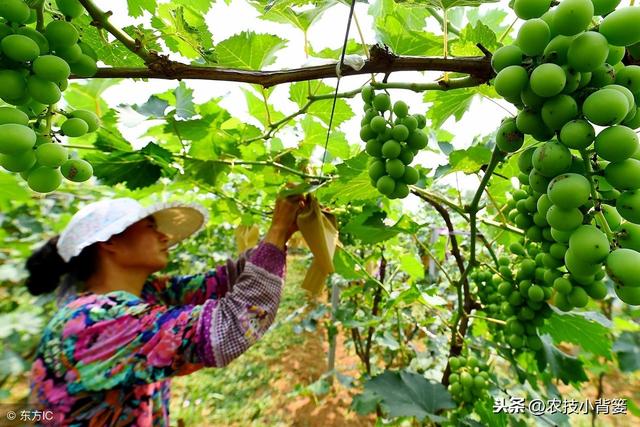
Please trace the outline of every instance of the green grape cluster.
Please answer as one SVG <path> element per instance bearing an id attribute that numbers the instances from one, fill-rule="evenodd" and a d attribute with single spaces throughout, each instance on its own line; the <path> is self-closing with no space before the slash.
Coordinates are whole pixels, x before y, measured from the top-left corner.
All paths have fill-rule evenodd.
<path id="1" fill-rule="evenodd" d="M 627 304 L 640 305 L 640 199 L 640 149 L 636 129 L 640 128 L 640 65 L 626 65 L 622 62 L 628 47 L 630 53 L 637 52 L 640 45 L 640 7 L 619 7 L 617 1 L 563 0 L 553 8 L 549 0 L 520 0 L 512 3 L 516 14 L 525 21 L 519 31 L 515 43 L 498 49 L 492 57 L 492 65 L 497 74 L 494 82 L 496 91 L 519 109 L 517 116 L 503 121 L 496 134 L 496 144 L 504 152 L 516 152 L 523 146 L 525 134 L 540 142 L 522 151 L 518 160 L 520 188 L 508 203 L 508 219 L 525 231 L 525 240 L 511 249 L 524 258 L 519 267 L 534 268 L 532 277 L 516 278 L 518 290 L 524 285 L 537 297 L 541 286 L 545 302 L 552 297 L 557 308 L 565 311 L 588 305 L 589 298 L 602 299 L 608 294 L 604 280 L 606 273 L 614 281 L 616 295 Z M 598 22 L 597 29 L 589 29 L 593 22 Z"/>
<path id="2" fill-rule="evenodd" d="M 91 77 L 97 72 L 97 54 L 87 45 L 79 41 L 79 33 L 75 26 L 66 20 L 51 20 L 40 32 L 36 27 L 36 13 L 24 0 L 3 0 L 0 4 L 0 99 L 11 106 L 0 107 L 0 164 L 7 171 L 19 173 L 33 191 L 44 193 L 54 191 L 61 183 L 63 177 L 71 181 L 80 182 L 87 180 L 93 175 L 92 167 L 87 161 L 70 157 L 66 148 L 59 144 L 51 125 L 55 116 L 66 116 L 57 133 L 70 137 L 78 137 L 97 130 L 100 124 L 97 116 L 90 111 L 78 110 L 66 114 L 55 110 L 54 105 L 61 99 L 62 93 L 68 85 L 68 78 L 73 73 L 82 77 Z M 60 13 L 68 19 L 80 17 L 84 10 L 78 0 L 55 0 Z"/>
<path id="3" fill-rule="evenodd" d="M 479 271 L 471 274 L 470 279 L 478 288 L 477 293 L 483 306 L 483 310 L 491 317 L 505 322 L 505 327 L 496 328 L 495 335 L 498 340 L 506 343 L 516 352 L 530 350 L 536 352 L 542 350 L 542 342 L 538 334 L 538 328 L 542 326 L 545 319 L 551 316 L 552 310 L 546 301 L 552 296 L 553 273 L 548 273 L 549 269 L 544 265 L 542 257 L 535 244 L 529 245 L 529 253 L 525 253 L 524 249 L 519 243 L 513 245 L 512 250 L 516 250 L 517 256 L 515 260 L 505 256 L 499 259 L 500 266 L 498 272 L 492 275 L 489 271 Z M 514 272 L 513 265 L 518 265 Z"/>
<path id="4" fill-rule="evenodd" d="M 409 193 L 409 185 L 415 184 L 419 178 L 419 172 L 410 165 L 418 152 L 427 146 L 428 137 L 422 130 L 426 125 L 426 118 L 421 114 L 409 115 L 409 108 L 405 102 L 397 101 L 392 105 L 390 97 L 387 93 L 376 93 L 371 86 L 365 86 L 361 92 L 364 103 L 365 114 L 361 122 L 360 138 L 366 143 L 366 153 L 371 156 L 369 163 L 368 170 L 372 185 L 377 188 L 380 193 L 390 198 L 405 198 Z"/>
<path id="5" fill-rule="evenodd" d="M 459 403 L 470 403 L 488 396 L 488 391 L 490 378 L 488 369 L 488 365 L 481 362 L 473 354 L 465 356 L 454 356 L 449 359 L 449 364 L 451 371 L 448 390 L 455 401 Z"/>

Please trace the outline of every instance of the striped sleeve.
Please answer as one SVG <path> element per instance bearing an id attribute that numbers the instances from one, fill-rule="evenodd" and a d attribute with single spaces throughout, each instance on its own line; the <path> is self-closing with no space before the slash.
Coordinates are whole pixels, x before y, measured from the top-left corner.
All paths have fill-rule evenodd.
<path id="1" fill-rule="evenodd" d="M 202 326 L 199 330 L 199 340 L 206 343 L 203 347 L 206 351 L 202 354 L 204 363 L 208 366 L 225 366 L 245 351 L 267 331 L 275 318 L 280 300 L 285 270 L 286 253 L 271 244 L 262 242 L 251 254 L 232 289 L 223 298 L 204 302 L 201 318 Z"/>

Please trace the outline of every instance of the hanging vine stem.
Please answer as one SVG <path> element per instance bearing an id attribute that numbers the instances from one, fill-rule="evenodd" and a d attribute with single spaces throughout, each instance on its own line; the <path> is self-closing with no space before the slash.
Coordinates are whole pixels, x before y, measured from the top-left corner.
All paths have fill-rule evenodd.
<path id="1" fill-rule="evenodd" d="M 479 204 L 485 189 L 496 167 L 504 157 L 497 146 L 492 153 L 491 159 L 487 167 L 470 205 L 465 210 L 469 213 L 470 235 L 470 254 L 468 263 L 460 279 L 457 284 L 458 304 L 457 314 L 452 325 L 452 329 L 449 356 L 457 356 L 461 353 L 463 341 L 457 337 L 465 337 L 469 323 L 469 316 L 472 310 L 479 307 L 478 303 L 471 297 L 467 280 L 468 276 L 475 267 L 477 262 L 476 255 L 476 239 L 478 234 L 477 223 L 477 214 L 479 210 Z M 451 369 L 448 361 L 441 381 L 443 385 L 448 386 Z"/>
<path id="2" fill-rule="evenodd" d="M 444 20 L 442 16 L 437 12 L 435 8 L 431 7 L 425 7 L 425 8 L 430 14 L 434 19 L 436 19 L 441 26 L 444 27 Z M 460 31 L 454 26 L 449 22 L 447 20 L 447 31 L 452 34 L 459 37 L 460 33 Z"/>
<path id="3" fill-rule="evenodd" d="M 615 245 L 615 237 L 601 209 L 601 201 L 599 200 L 593 179 L 593 169 L 587 151 L 584 149 L 580 151 L 586 171 L 586 175 L 589 181 L 591 189 L 591 196 L 594 204 L 595 216 L 611 245 Z"/>
<path id="4" fill-rule="evenodd" d="M 454 284 L 454 280 L 452 279 L 448 273 L 436 258 L 432 252 L 425 244 L 421 242 L 415 234 L 412 237 L 420 246 L 425 252 L 434 262 L 436 266 L 444 275 L 446 279 L 450 284 Z"/>
<path id="5" fill-rule="evenodd" d="M 36 30 L 40 32 L 44 32 L 44 8 L 45 0 L 39 0 L 37 4 L 36 4 L 34 8 L 36 12 Z"/>

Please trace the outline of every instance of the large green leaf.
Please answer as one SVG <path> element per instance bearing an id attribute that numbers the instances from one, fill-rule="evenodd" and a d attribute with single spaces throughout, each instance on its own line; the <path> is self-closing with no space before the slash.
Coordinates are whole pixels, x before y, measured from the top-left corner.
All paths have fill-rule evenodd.
<path id="1" fill-rule="evenodd" d="M 327 128 L 315 120 L 310 116 L 305 116 L 300 123 L 304 134 L 304 138 L 299 147 L 298 152 L 306 157 L 310 157 L 315 147 L 320 147 L 324 149 L 325 143 L 327 143 Z M 345 159 L 349 158 L 351 151 L 349 145 L 343 132 L 334 129 L 330 134 L 327 146 L 327 150 L 333 158 L 338 158 Z"/>
<path id="2" fill-rule="evenodd" d="M 152 95 L 144 104 L 134 105 L 131 106 L 132 109 L 140 114 L 145 116 L 149 118 L 159 118 L 164 117 L 166 109 L 169 105 L 168 101 L 162 99 L 155 95 Z"/>
<path id="3" fill-rule="evenodd" d="M 140 150 L 131 152 L 93 153 L 85 157 L 92 164 L 95 176 L 105 185 L 115 185 L 123 182 L 129 190 L 148 186 L 154 183 L 162 176 L 172 176 L 176 173 L 175 169 L 171 166 L 172 156 L 170 152 L 155 144 L 151 143 Z"/>
<path id="4" fill-rule="evenodd" d="M 152 26 L 163 35 L 163 40 L 171 51 L 191 59 L 197 59 L 199 63 L 213 63 L 217 62 L 212 36 L 208 28 L 204 15 L 208 6 L 203 3 L 195 2 L 177 2 L 182 4 L 167 3 L 159 5 L 157 13 L 151 20 Z"/>
<path id="5" fill-rule="evenodd" d="M 281 49 L 285 47 L 287 43 L 284 39 L 272 34 L 260 34 L 250 31 L 245 31 L 220 42 L 216 47 L 219 64 L 224 67 L 255 70 L 260 70 L 274 63 L 276 53 Z"/>
<path id="6" fill-rule="evenodd" d="M 20 179 L 17 175 L 0 171 L 0 206 L 3 210 L 8 209 L 11 201 L 19 201 L 28 199 L 30 196 L 30 192 L 18 183 L 18 179 Z"/>
<path id="7" fill-rule="evenodd" d="M 187 159 L 184 163 L 184 174 L 183 179 L 199 182 L 209 185 L 216 185 L 220 174 L 224 171 L 228 170 L 228 167 L 222 164 L 216 162 L 191 159 Z"/>
<path id="8" fill-rule="evenodd" d="M 640 370 L 640 333 L 636 332 L 623 332 L 613 345 L 613 350 L 616 354 L 620 368 L 622 372 L 632 372 Z"/>
<path id="9" fill-rule="evenodd" d="M 389 370 L 373 378 L 365 383 L 365 390 L 375 393 L 380 399 L 380 404 L 390 417 L 415 417 L 419 420 L 429 419 L 435 422 L 441 422 L 447 419 L 435 414 L 444 409 L 451 409 L 456 406 L 448 392 L 442 384 L 429 381 L 421 375 L 405 371 L 394 372 Z"/>
<path id="10" fill-rule="evenodd" d="M 290 87 L 290 98 L 301 108 L 305 107 L 308 102 L 309 95 L 315 96 L 326 95 L 333 95 L 336 89 L 320 81 L 292 83 Z M 315 101 L 307 107 L 306 113 L 317 117 L 328 125 L 330 120 L 333 101 L 332 97 Z M 337 99 L 333 117 L 332 127 L 335 128 L 354 116 L 352 109 L 345 100 L 341 98 Z"/>
<path id="11" fill-rule="evenodd" d="M 242 88 L 246 100 L 249 113 L 254 117 L 266 128 L 270 126 L 271 124 L 284 118 L 284 114 L 274 109 L 270 104 L 263 99 L 259 98 L 251 89 Z"/>
<path id="12" fill-rule="evenodd" d="M 138 17 L 142 16 L 144 11 L 148 11 L 152 15 L 154 15 L 157 4 L 156 0 L 127 0 L 128 7 L 130 16 L 134 17 Z"/>
<path id="13" fill-rule="evenodd" d="M 541 372 L 545 371 L 545 366 L 548 365 L 554 378 L 559 378 L 566 384 L 573 382 L 578 382 L 587 381 L 588 379 L 583 367 L 583 362 L 578 359 L 563 352 L 553 345 L 552 337 L 548 335 L 542 335 L 541 339 L 543 343 L 543 349 L 537 354 L 538 367 Z"/>
<path id="14" fill-rule="evenodd" d="M 304 32 L 307 32 L 313 23 L 317 21 L 327 10 L 337 3 L 331 0 L 323 0 L 314 5 L 314 7 L 296 11 L 293 7 L 300 6 L 302 2 L 299 0 L 282 0 L 284 1 L 269 2 L 269 7 L 265 8 L 260 2 L 250 2 L 260 9 L 265 11 L 260 18 L 281 23 L 290 24 Z"/>
<path id="15" fill-rule="evenodd" d="M 64 92 L 64 98 L 68 105 L 73 109 L 83 109 L 95 112 L 99 117 L 107 113 L 110 109 L 109 105 L 105 101 L 102 96 L 105 90 L 121 82 L 121 79 L 91 79 L 82 84 L 76 83 L 71 84 Z"/>
<path id="16" fill-rule="evenodd" d="M 427 118 L 431 119 L 432 126 L 439 129 L 449 117 L 453 116 L 456 121 L 460 120 L 469 108 L 473 97 L 477 94 L 476 90 L 467 88 L 445 91 L 427 91 L 424 96 L 425 103 L 432 103 L 432 105 L 427 111 Z"/>
<path id="17" fill-rule="evenodd" d="M 378 198 L 380 193 L 371 184 L 367 168 L 368 156 L 363 151 L 360 154 L 336 166 L 338 177 L 329 184 L 318 191 L 320 199 L 324 202 L 337 205 L 365 201 Z"/>
<path id="18" fill-rule="evenodd" d="M 469 174 L 478 172 L 482 166 L 489 163 L 491 156 L 491 150 L 485 146 L 476 145 L 463 150 L 455 150 L 449 154 L 449 160 L 451 168 L 450 172 L 460 171 Z"/>
<path id="19" fill-rule="evenodd" d="M 478 48 L 477 44 L 480 44 L 490 51 L 496 50 L 499 46 L 496 34 L 486 25 L 482 22 L 478 21 L 475 25 L 469 24 L 463 28 L 458 39 L 451 43 L 451 54 L 458 56 L 476 56 L 485 54 Z"/>
<path id="20" fill-rule="evenodd" d="M 611 359 L 611 341 L 609 337 L 609 328 L 602 324 L 588 319 L 583 316 L 575 314 L 562 314 L 554 313 L 545 323 L 540 329 L 541 332 L 549 334 L 557 345 L 562 342 L 572 343 L 581 346 L 583 350 L 591 353 Z"/>
<path id="21" fill-rule="evenodd" d="M 424 56 L 441 55 L 443 51 L 443 37 L 425 31 L 426 20 L 429 15 L 425 8 L 400 5 L 391 0 L 379 0 L 370 7 L 370 14 L 375 16 L 374 27 L 378 40 L 388 46 L 394 54 L 405 55 Z"/>
<path id="22" fill-rule="evenodd" d="M 383 222 L 387 217 L 387 213 L 373 206 L 365 206 L 360 214 L 354 217 L 342 227 L 341 231 L 350 234 L 355 238 L 366 244 L 372 244 L 391 239 L 401 233 L 410 233 L 416 230 L 417 225 L 409 220 L 407 216 L 403 216 L 392 226 L 387 225 Z"/>

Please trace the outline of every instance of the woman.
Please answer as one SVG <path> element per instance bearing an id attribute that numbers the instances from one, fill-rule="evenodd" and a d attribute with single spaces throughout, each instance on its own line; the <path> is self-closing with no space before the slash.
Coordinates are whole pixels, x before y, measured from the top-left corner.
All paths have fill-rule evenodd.
<path id="1" fill-rule="evenodd" d="M 133 199 L 106 200 L 88 205 L 75 214 L 60 236 L 52 239 L 29 258 L 27 288 L 35 295 L 57 290 L 58 310 L 45 328 L 31 371 L 31 403 L 54 414 L 52 425 L 78 426 L 169 426 L 170 377 L 188 374 L 205 367 L 223 367 L 240 355 L 266 332 L 275 317 L 279 302 L 286 261 L 286 243 L 296 228 L 296 218 L 304 203 L 298 196 L 277 200 L 270 229 L 261 243 L 241 256 L 239 260 L 201 274 L 148 279 L 151 274 L 167 266 L 169 247 L 197 231 L 206 223 L 207 213 L 203 208 L 193 205 L 165 204 L 144 208 Z"/>

